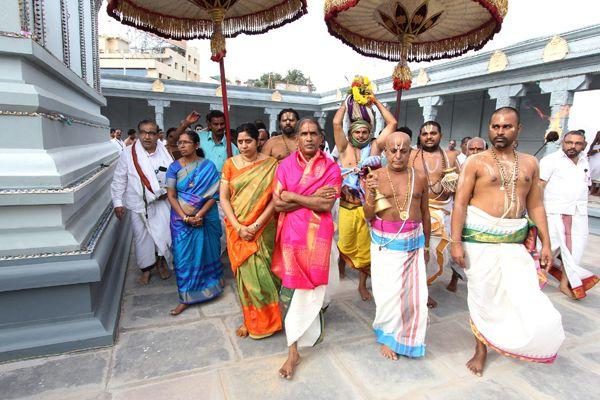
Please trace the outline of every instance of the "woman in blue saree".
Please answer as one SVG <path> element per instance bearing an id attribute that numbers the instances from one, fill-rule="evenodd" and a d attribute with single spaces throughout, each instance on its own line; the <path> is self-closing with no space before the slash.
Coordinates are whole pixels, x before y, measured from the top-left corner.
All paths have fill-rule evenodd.
<path id="1" fill-rule="evenodd" d="M 171 208 L 171 229 L 174 267 L 178 288 L 180 304 L 171 311 L 171 315 L 177 315 L 184 311 L 190 304 L 206 301 L 216 297 L 223 292 L 223 267 L 220 257 L 220 237 L 222 232 L 216 202 L 218 198 L 220 175 L 212 161 L 200 157 L 198 133 L 187 132 L 180 135 L 177 145 L 182 157 L 171 164 L 167 172 L 167 193 Z"/>

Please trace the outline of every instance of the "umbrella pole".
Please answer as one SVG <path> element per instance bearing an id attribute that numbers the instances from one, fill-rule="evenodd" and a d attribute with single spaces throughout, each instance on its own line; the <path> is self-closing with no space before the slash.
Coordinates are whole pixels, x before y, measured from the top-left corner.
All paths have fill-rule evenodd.
<path id="1" fill-rule="evenodd" d="M 395 117 L 397 121 L 397 128 L 401 127 L 400 126 L 400 107 L 402 95 L 402 88 L 399 88 L 401 89 L 397 91 L 396 102 L 396 104 Z"/>
<path id="2" fill-rule="evenodd" d="M 228 157 L 232 157 L 232 144 L 230 130 L 230 125 L 228 105 L 226 80 L 224 64 L 224 57 L 219 61 L 222 98 L 223 110 L 225 117 L 225 121 L 226 125 L 225 129 L 226 143 L 226 149 Z"/>

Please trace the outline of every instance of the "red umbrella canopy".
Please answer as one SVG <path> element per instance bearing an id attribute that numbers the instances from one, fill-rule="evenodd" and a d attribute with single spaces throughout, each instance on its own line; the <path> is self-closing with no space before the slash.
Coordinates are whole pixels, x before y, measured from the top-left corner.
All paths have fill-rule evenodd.
<path id="1" fill-rule="evenodd" d="M 458 56 L 472 49 L 479 49 L 499 31 L 508 7 L 508 0 L 325 0 L 325 20 L 330 34 L 338 38 L 363 55 L 394 61 L 425 61 Z"/>

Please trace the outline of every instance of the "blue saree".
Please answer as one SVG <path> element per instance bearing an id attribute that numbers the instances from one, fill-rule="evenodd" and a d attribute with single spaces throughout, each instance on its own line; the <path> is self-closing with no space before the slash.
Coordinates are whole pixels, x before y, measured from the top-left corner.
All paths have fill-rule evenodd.
<path id="1" fill-rule="evenodd" d="M 195 227 L 185 223 L 175 210 L 171 208 L 171 218 L 170 222 L 172 241 L 174 268 L 177 282 L 180 302 L 184 304 L 191 304 L 205 301 L 213 298 L 221 294 L 224 288 L 223 277 L 223 267 L 220 257 L 220 238 L 222 231 L 217 207 L 215 203 L 203 217 L 203 226 Z M 185 166 L 176 161 L 171 164 L 167 172 L 167 187 L 176 189 L 179 203 L 186 215 L 194 215 L 209 199 L 218 199 L 218 194 L 220 175 L 212 161 L 201 159 Z"/>

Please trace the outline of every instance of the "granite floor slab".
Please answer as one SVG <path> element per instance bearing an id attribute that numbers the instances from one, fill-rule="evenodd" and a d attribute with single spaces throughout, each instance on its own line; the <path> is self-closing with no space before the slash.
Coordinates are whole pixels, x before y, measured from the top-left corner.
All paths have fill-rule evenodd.
<path id="1" fill-rule="evenodd" d="M 105 387 L 112 349 L 105 349 L 91 352 L 76 353 L 68 355 L 51 357 L 43 359 L 30 360 L 0 365 L 0 397 L 4 400 L 19 399 L 24 397 L 35 396 L 42 398 L 63 398 L 76 393 L 81 398 L 94 395 Z"/>
<path id="2" fill-rule="evenodd" d="M 483 379 L 474 377 L 466 370 L 465 363 L 472 353 L 475 342 L 468 326 L 467 294 L 464 282 L 459 283 L 458 294 L 450 293 L 445 288 L 451 273 L 447 271 L 429 288 L 439 307 L 431 311 L 426 339 L 427 353 L 424 359 L 412 360 L 403 357 L 397 362 L 382 359 L 371 328 L 375 312 L 375 301 L 362 302 L 357 295 L 358 272 L 347 268 L 347 278 L 342 280 L 325 316 L 325 341 L 313 349 L 300 349 L 303 358 L 293 381 L 282 380 L 277 373 L 287 353 L 285 334 L 281 332 L 262 340 L 235 337 L 235 331 L 241 322 L 241 313 L 233 279 L 225 257 L 226 290 L 222 296 L 212 301 L 192 307 L 179 317 L 173 319 L 167 312 L 177 303 L 177 289 L 174 277 L 164 282 L 155 275 L 148 286 L 140 286 L 136 281 L 139 274 L 134 257 L 130 257 L 122 315 L 116 344 L 110 348 L 0 364 L 0 399 L 59 400 L 76 400 L 199 399 L 203 400 L 338 399 L 388 400 L 481 399 L 599 399 L 592 386 L 600 380 L 600 288 L 593 288 L 582 301 L 571 301 L 558 292 L 555 280 L 545 291 L 562 315 L 567 337 L 556 362 L 551 365 L 538 365 L 507 358 L 490 351 Z M 583 263 L 591 270 L 600 274 L 600 237 L 591 237 Z"/>
<path id="3" fill-rule="evenodd" d="M 116 387 L 128 383 L 167 376 L 173 374 L 192 371 L 205 367 L 220 365 L 236 358 L 225 328 L 219 320 L 207 320 L 200 322 L 163 328 L 128 332 L 123 333 L 120 339 L 120 343 L 115 347 L 114 363 L 111 373 L 110 387 Z"/>

